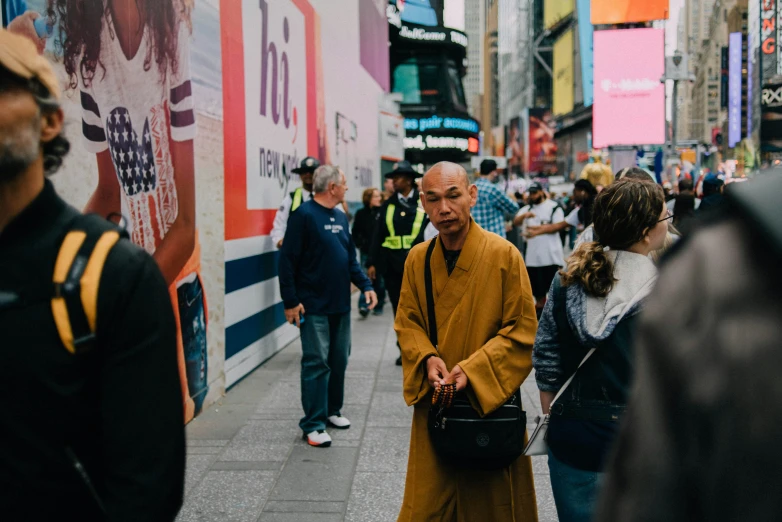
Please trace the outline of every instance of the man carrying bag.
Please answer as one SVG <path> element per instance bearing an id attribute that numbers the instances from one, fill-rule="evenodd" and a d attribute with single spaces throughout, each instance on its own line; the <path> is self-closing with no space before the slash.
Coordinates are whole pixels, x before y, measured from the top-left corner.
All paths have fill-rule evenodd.
<path id="1" fill-rule="evenodd" d="M 424 177 L 421 196 L 425 210 L 440 233 L 439 238 L 414 247 L 407 260 L 395 327 L 402 350 L 405 401 L 415 407 L 405 494 L 399 520 L 532 521 L 537 520 L 531 465 L 528 457 L 509 458 L 510 464 L 490 469 L 476 469 L 474 458 L 482 452 L 505 448 L 494 439 L 507 431 L 490 426 L 488 421 L 502 417 L 508 405 L 508 425 L 523 422 L 523 415 L 513 406 L 520 386 L 531 370 L 531 354 L 537 323 L 529 280 L 520 253 L 511 243 L 480 228 L 470 217 L 470 208 L 476 204 L 477 188 L 469 184 L 465 170 L 456 164 L 443 162 L 434 166 Z M 449 452 L 433 432 L 435 416 L 430 420 L 430 409 L 443 407 L 450 413 L 441 417 L 445 422 L 445 432 L 453 434 L 450 447 L 461 451 Z M 426 260 L 432 241 L 436 241 L 429 258 L 437 346 L 432 341 L 427 303 Z M 452 430 L 448 423 L 457 419 L 485 426 L 470 438 L 467 429 Z M 511 442 L 511 453 L 520 454 L 526 432 L 521 426 L 518 447 Z M 455 410 L 469 405 L 472 411 L 457 414 Z M 433 396 L 438 405 L 432 407 Z"/>

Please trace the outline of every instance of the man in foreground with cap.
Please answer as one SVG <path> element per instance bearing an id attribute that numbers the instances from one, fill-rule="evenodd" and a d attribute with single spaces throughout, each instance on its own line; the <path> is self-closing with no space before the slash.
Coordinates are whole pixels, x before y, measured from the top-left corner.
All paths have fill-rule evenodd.
<path id="1" fill-rule="evenodd" d="M 47 176 L 57 171 L 70 147 L 62 134 L 64 113 L 59 105 L 60 91 L 54 71 L 29 40 L 0 29 L 0 333 L 0 383 L 14 394 L 7 399 L 0 425 L 4 443 L 0 449 L 0 511 L 6 520 L 173 521 L 183 501 L 185 454 L 183 412 L 176 349 L 176 326 L 166 284 L 154 259 L 124 238 L 114 225 L 96 216 L 83 216 L 59 198 Z"/>
<path id="2" fill-rule="evenodd" d="M 394 170 L 384 177 L 393 179 L 395 192 L 383 205 L 380 210 L 367 263 L 367 273 L 372 280 L 381 275 L 384 279 L 385 285 L 395 315 L 399 300 L 405 263 L 408 253 L 428 224 L 429 220 L 420 204 L 419 192 L 414 179 L 419 176 L 408 161 L 401 161 L 394 165 Z M 401 366 L 400 356 L 395 363 Z"/>
<path id="3" fill-rule="evenodd" d="M 525 257 L 525 262 L 536 301 L 536 307 L 538 314 L 542 312 L 551 283 L 558 270 L 564 265 L 564 254 L 562 242 L 558 232 L 554 232 L 533 237 L 528 239 Z M 564 221 L 565 217 L 562 207 L 547 197 L 540 183 L 534 182 L 528 188 L 530 204 L 522 208 L 514 219 L 514 225 L 519 226 L 527 225 L 532 226 L 545 225 Z"/>
<path id="4" fill-rule="evenodd" d="M 303 186 L 297 188 L 286 196 L 282 202 L 275 215 L 271 237 L 277 248 L 281 248 L 287 227 L 288 219 L 291 213 L 296 211 L 303 203 L 313 198 L 313 175 L 316 169 L 320 166 L 320 162 L 315 158 L 308 156 L 301 161 L 300 167 L 293 169 L 292 172 L 299 175 Z"/>
<path id="5" fill-rule="evenodd" d="M 505 194 L 496 186 L 495 181 L 498 177 L 497 164 L 494 160 L 482 160 L 480 167 L 480 175 L 475 184 L 478 189 L 478 201 L 472 212 L 472 216 L 481 228 L 494 233 L 505 239 L 506 235 L 504 214 L 516 214 L 519 209 L 518 204 Z"/>

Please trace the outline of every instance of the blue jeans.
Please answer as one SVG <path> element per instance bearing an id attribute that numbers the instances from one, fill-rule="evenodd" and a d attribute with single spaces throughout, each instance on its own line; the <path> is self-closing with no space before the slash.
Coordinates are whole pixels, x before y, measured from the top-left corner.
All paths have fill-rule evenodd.
<path id="1" fill-rule="evenodd" d="M 549 449 L 548 456 L 548 464 L 552 489 L 558 516 L 560 522 L 590 522 L 593 516 L 599 488 L 603 473 L 599 472 L 586 471 L 571 467 L 556 459 Z"/>
<path id="2" fill-rule="evenodd" d="M 301 325 L 301 340 L 303 353 L 301 375 L 301 399 L 305 415 L 298 424 L 305 433 L 325 429 L 328 416 L 339 414 L 343 404 L 345 373 L 351 348 L 351 337 L 350 312 L 342 314 L 324 315 L 305 315 L 305 323 Z"/>
<path id="3" fill-rule="evenodd" d="M 378 273 L 373 283 L 373 288 L 377 295 L 378 299 L 378 303 L 375 310 L 382 310 L 385 302 L 385 288 L 382 276 Z M 363 292 L 359 292 L 358 304 L 359 308 L 368 308 L 368 304 Z M 366 263 L 368 258 L 367 254 L 361 253 L 361 265 L 364 269 L 367 267 Z"/>

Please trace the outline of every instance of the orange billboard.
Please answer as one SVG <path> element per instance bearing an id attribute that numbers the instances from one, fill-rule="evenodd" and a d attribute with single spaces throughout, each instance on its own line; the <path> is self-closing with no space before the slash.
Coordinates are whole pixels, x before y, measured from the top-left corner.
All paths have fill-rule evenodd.
<path id="1" fill-rule="evenodd" d="M 644 22 L 669 18 L 669 0 L 591 0 L 591 23 L 594 25 Z"/>

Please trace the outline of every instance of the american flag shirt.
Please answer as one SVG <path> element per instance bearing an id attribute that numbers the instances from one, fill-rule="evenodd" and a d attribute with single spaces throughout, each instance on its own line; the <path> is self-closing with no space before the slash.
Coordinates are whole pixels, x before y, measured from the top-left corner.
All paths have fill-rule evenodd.
<path id="1" fill-rule="evenodd" d="M 109 151 L 120 188 L 122 213 L 129 221 L 128 228 L 132 241 L 153 254 L 179 213 L 174 170 L 169 143 L 193 140 L 196 132 L 195 117 L 190 68 L 190 35 L 185 23 L 181 23 L 178 36 L 177 67 L 162 77 L 156 63 L 154 51 L 147 71 L 144 64 L 152 44 L 150 30 L 146 29 L 139 49 L 131 59 L 126 57 L 114 32 L 109 30 L 108 23 L 104 18 L 101 40 L 100 63 L 90 84 L 86 86 L 79 73 L 83 137 L 88 151 L 95 153 Z"/>

